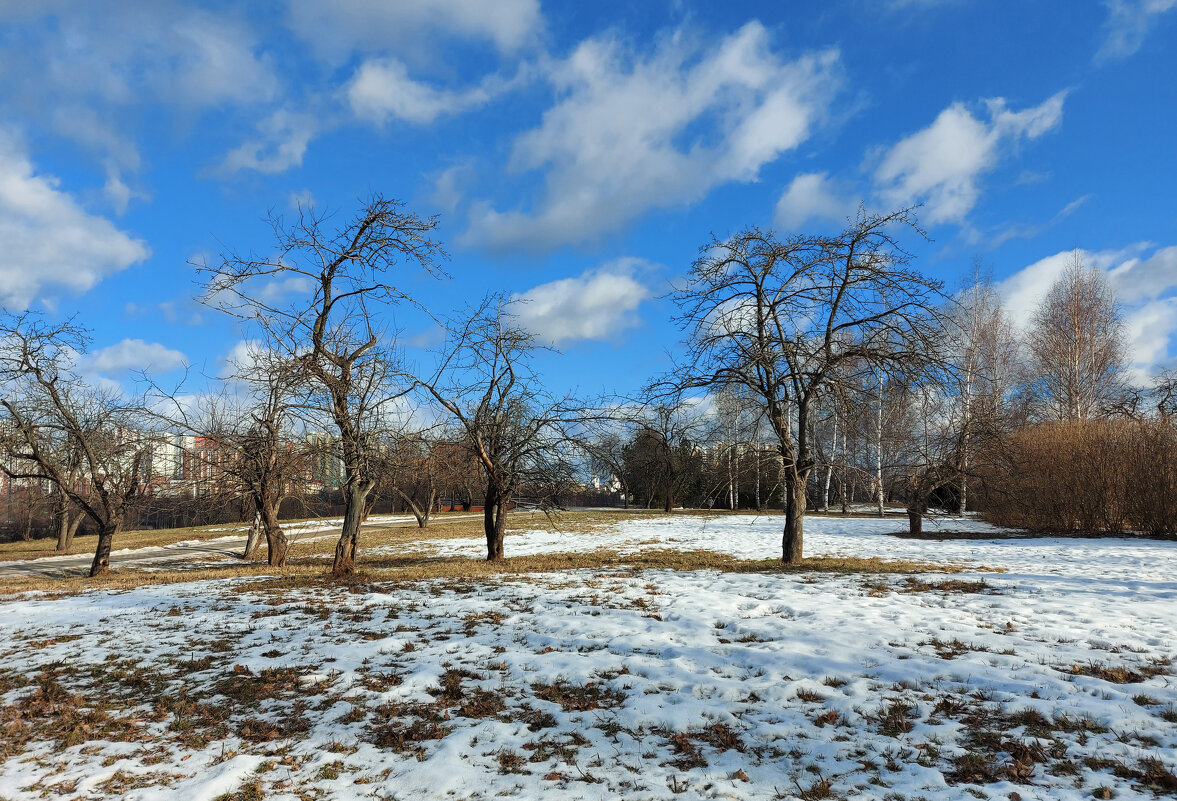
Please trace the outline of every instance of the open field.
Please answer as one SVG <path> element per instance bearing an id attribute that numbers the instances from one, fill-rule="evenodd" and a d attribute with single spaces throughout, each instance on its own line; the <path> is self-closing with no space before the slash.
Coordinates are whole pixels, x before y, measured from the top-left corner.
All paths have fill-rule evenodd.
<path id="1" fill-rule="evenodd" d="M 1008 538 L 980 523 L 942 520 L 938 527 L 975 530 L 977 539 L 936 542 L 889 538 L 905 521 L 811 517 L 805 522 L 811 563 L 783 572 L 772 561 L 780 537 L 778 516 L 618 515 L 572 515 L 550 528 L 539 515 L 508 536 L 506 565 L 481 563 L 477 521 L 453 521 L 427 533 L 402 528 L 367 536 L 363 575 L 346 585 L 323 581 L 330 541 L 310 543 L 283 577 L 261 567 L 197 565 L 192 573 L 129 573 L 96 590 L 12 596 L 0 603 L 1 798 L 365 799 L 472 798 L 1005 799 L 1153 798 L 1177 793 L 1177 681 L 1173 676 L 1177 551 L 1170 542 Z"/>

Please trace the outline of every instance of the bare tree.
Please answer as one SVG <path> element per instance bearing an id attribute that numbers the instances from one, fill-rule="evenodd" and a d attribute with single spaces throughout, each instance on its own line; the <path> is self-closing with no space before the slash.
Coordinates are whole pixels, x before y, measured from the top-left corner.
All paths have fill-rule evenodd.
<path id="1" fill-rule="evenodd" d="M 88 386 L 73 370 L 77 356 L 85 353 L 89 343 L 88 333 L 70 320 L 60 324 L 50 324 L 28 312 L 18 315 L 6 315 L 0 323 L 0 380 L 4 393 L 0 403 L 6 413 L 4 442 L 7 452 L 2 469 L 12 479 L 31 481 L 49 480 L 96 524 L 99 537 L 89 575 L 96 576 L 108 571 L 112 542 L 124 525 L 133 521 L 134 507 L 144 493 L 150 455 L 150 439 L 140 431 L 143 407 L 139 401 Z"/>
<path id="2" fill-rule="evenodd" d="M 632 424 L 623 407 L 619 407 L 612 416 L 591 426 L 590 432 L 579 442 L 588 458 L 590 470 L 598 477 L 604 476 L 619 489 L 624 509 L 629 508 L 632 492 L 625 467 L 625 455 L 632 428 Z"/>
<path id="3" fill-rule="evenodd" d="M 461 319 L 451 321 L 436 373 L 420 385 L 460 426 L 483 471 L 485 481 L 484 524 L 488 560 L 503 559 L 506 516 L 521 489 L 526 488 L 539 496 L 531 499 L 543 507 L 552 506 L 570 468 L 566 455 L 574 439 L 572 429 L 581 426 L 592 416 L 572 397 L 553 397 L 543 387 L 531 363 L 538 349 L 533 335 L 519 326 L 510 311 L 510 303 L 501 296 L 490 295 Z"/>
<path id="4" fill-rule="evenodd" d="M 951 414 L 959 431 L 958 467 L 959 479 L 957 512 L 963 516 L 967 510 L 970 463 L 978 439 L 990 440 L 1009 426 L 1007 400 L 1012 391 L 1019 355 L 1019 346 L 1001 300 L 988 277 L 982 273 L 979 262 L 975 262 L 971 281 L 953 300 L 946 313 L 944 338 L 956 369 L 944 377 L 951 382 L 956 402 Z"/>
<path id="5" fill-rule="evenodd" d="M 1077 250 L 1068 265 L 1035 312 L 1027 339 L 1031 362 L 1031 393 L 1041 416 L 1061 420 L 1084 420 L 1100 415 L 1117 402 L 1123 388 L 1122 376 L 1126 352 L 1124 328 L 1113 291 L 1104 272 L 1084 264 Z"/>
<path id="6" fill-rule="evenodd" d="M 226 500 L 243 499 L 253 521 L 242 558 L 254 559 L 263 535 L 267 544 L 267 563 L 279 568 L 287 563 L 290 542 L 279 523 L 281 503 L 296 493 L 308 467 L 308 446 L 297 437 L 298 413 L 305 394 L 297 366 L 281 354 L 251 345 L 240 362 L 232 365 L 233 373 L 221 392 L 201 396 L 193 409 L 174 393 L 164 394 L 153 406 L 170 427 L 179 427 L 203 439 L 209 446 L 189 458 L 207 459 L 216 479 L 212 489 Z"/>
<path id="7" fill-rule="evenodd" d="M 414 267 L 434 276 L 440 272 L 436 263 L 447 255 L 432 235 L 438 224 L 437 217 L 424 218 L 403 209 L 402 203 L 375 195 L 346 223 L 331 229 L 327 215 L 301 207 L 296 220 L 288 224 L 281 216 L 271 216 L 276 253 L 265 257 L 222 254 L 219 265 L 195 265 L 206 276 L 204 302 L 257 324 L 270 349 L 284 353 L 298 365 L 314 390 L 308 405 L 317 407 L 337 430 L 344 477 L 345 514 L 331 574 L 344 577 L 354 571 L 359 530 L 366 507 L 367 496 L 375 483 L 372 461 L 379 435 L 395 401 L 412 388 L 399 365 L 390 335 L 381 330 L 377 307 L 416 302 L 393 282 L 396 268 Z M 273 300 L 265 288 L 273 281 L 310 288 L 285 304 Z"/>
<path id="8" fill-rule="evenodd" d="M 665 512 L 670 513 L 680 501 L 684 489 L 696 471 L 700 461 L 699 444 L 707 437 L 707 426 L 697 403 L 678 395 L 649 400 L 631 411 L 636 430 L 624 453 L 625 471 L 630 475 L 629 482 L 633 486 L 645 485 L 649 505 L 659 497 Z"/>
<path id="9" fill-rule="evenodd" d="M 935 352 L 940 284 L 908 268 L 912 256 L 898 243 L 896 227 L 922 234 L 910 209 L 885 215 L 860 214 L 857 220 L 838 236 L 794 236 L 784 240 L 754 228 L 704 245 L 683 286 L 673 294 L 681 312 L 676 319 L 687 335 L 688 356 L 675 383 L 699 387 L 735 384 L 744 386 L 756 396 L 775 435 L 785 471 L 786 511 L 782 543 L 782 561 L 798 563 L 803 556 L 803 520 L 809 475 L 816 463 L 809 418 L 817 401 L 841 375 L 845 366 L 856 363 L 868 368 L 917 369 Z"/>
<path id="10" fill-rule="evenodd" d="M 394 435 L 387 443 L 379 483 L 389 493 L 398 497 L 413 515 L 420 528 L 427 528 L 439 496 L 439 482 L 443 471 L 442 460 L 448 451 L 444 446 L 445 438 L 438 435 L 437 430 L 407 430 Z"/>

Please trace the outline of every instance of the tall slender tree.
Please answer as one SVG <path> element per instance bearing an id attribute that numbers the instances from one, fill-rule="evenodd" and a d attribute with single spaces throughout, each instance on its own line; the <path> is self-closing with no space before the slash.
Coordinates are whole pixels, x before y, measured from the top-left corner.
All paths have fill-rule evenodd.
<path id="1" fill-rule="evenodd" d="M 1105 273 L 1084 263 L 1081 254 L 1077 251 L 1035 312 L 1027 338 L 1030 356 L 1031 394 L 1039 414 L 1047 419 L 1084 420 L 1099 416 L 1117 404 L 1122 393 L 1126 354 L 1124 326 L 1114 293 Z"/>

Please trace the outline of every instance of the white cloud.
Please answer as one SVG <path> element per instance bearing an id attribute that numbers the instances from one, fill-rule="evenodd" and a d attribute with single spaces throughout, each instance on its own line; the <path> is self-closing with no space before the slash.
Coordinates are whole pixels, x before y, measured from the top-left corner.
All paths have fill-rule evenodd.
<path id="1" fill-rule="evenodd" d="M 245 339 L 237 342 L 221 360 L 221 378 L 227 378 L 257 370 L 266 352 L 265 344 L 260 341 Z"/>
<path id="2" fill-rule="evenodd" d="M 315 206 L 315 199 L 313 194 L 310 189 L 305 188 L 298 191 L 293 191 L 289 193 L 287 198 L 288 206 L 291 211 L 305 210 Z"/>
<path id="3" fill-rule="evenodd" d="M 276 279 L 266 282 L 258 291 L 257 297 L 264 303 L 274 306 L 288 295 L 308 292 L 311 287 L 310 280 L 302 276 L 293 276 L 283 279 Z"/>
<path id="4" fill-rule="evenodd" d="M 998 283 L 997 287 L 1012 321 L 1023 327 L 1028 325 L 1034 311 L 1066 267 L 1077 253 L 1085 265 L 1105 271 L 1123 312 L 1131 362 L 1144 371 L 1165 361 L 1171 344 L 1177 343 L 1177 246 L 1155 249 L 1148 257 L 1143 256 L 1152 247 L 1145 242 L 1118 250 L 1090 251 L 1064 251 L 1039 260 Z"/>
<path id="5" fill-rule="evenodd" d="M 80 365 L 85 372 L 104 373 L 118 373 L 141 370 L 158 373 L 165 373 L 187 364 L 187 358 L 183 353 L 158 343 L 128 338 L 110 346 L 95 351 L 87 355 Z"/>
<path id="6" fill-rule="evenodd" d="M 979 178 L 997 166 L 1005 149 L 1023 139 L 1036 139 L 1060 124 L 1066 91 L 1053 96 L 1038 106 L 1015 112 L 1008 109 L 1003 98 L 985 100 L 986 120 L 977 118 L 964 104 L 955 103 L 941 112 L 930 126 L 903 139 L 884 153 L 874 172 L 877 192 L 888 205 L 897 206 L 923 202 L 927 205 L 921 216 L 926 223 L 959 222 L 973 209 L 980 195 Z"/>
<path id="7" fill-rule="evenodd" d="M 257 125 L 258 136 L 247 140 L 227 154 L 221 163 L 213 172 L 220 175 L 230 175 L 238 171 L 246 169 L 265 174 L 275 174 L 300 165 L 310 142 L 320 131 L 321 122 L 317 116 L 306 112 L 297 112 L 283 107 L 263 119 Z"/>
<path id="8" fill-rule="evenodd" d="M 233 13 L 213 13 L 169 0 L 146 2 L 93 3 L 86 0 L 44 0 L 34 4 L 0 3 L 0 23 L 18 32 L 0 53 L 0 73 L 22 76 L 19 81 L 8 81 L 8 100 L 23 111 L 41 119 L 56 132 L 96 151 L 123 170 L 136 170 L 140 164 L 137 148 L 126 130 L 131 108 L 157 103 L 187 112 L 228 104 L 245 105 L 273 100 L 282 91 L 270 59 L 261 49 L 251 29 Z"/>
<path id="9" fill-rule="evenodd" d="M 1097 62 L 1127 57 L 1138 51 L 1151 29 L 1156 23 L 1161 15 L 1177 7 L 1177 0 L 1106 0 L 1109 14 L 1104 26 L 1106 37 L 1096 56 Z"/>
<path id="10" fill-rule="evenodd" d="M 1136 309 L 1126 317 L 1126 332 L 1130 343 L 1130 358 L 1134 364 L 1145 365 L 1152 365 L 1165 361 L 1168 355 L 1169 347 L 1177 330 L 1177 296 L 1151 301 Z"/>
<path id="11" fill-rule="evenodd" d="M 514 51 L 532 40 L 543 26 L 539 0 L 431 0 L 427 3 L 408 0 L 336 0 L 328 4 L 317 0 L 289 0 L 289 26 L 322 55 L 338 59 L 353 51 L 386 51 L 390 48 L 417 49 L 422 40 L 442 36 L 489 42 L 503 52 Z"/>
<path id="12" fill-rule="evenodd" d="M 381 58 L 364 61 L 343 90 L 353 113 L 359 118 L 382 124 L 395 117 L 416 124 L 429 124 L 440 116 L 453 115 L 484 105 L 506 88 L 509 84 L 493 76 L 475 87 L 460 91 L 438 89 L 410 77 L 404 64 L 395 59 Z"/>
<path id="13" fill-rule="evenodd" d="M 784 230 L 796 230 L 811 219 L 841 221 L 854 215 L 857 205 L 854 200 L 840 196 L 826 173 L 807 173 L 796 176 L 782 194 L 775 207 L 774 223 Z"/>
<path id="14" fill-rule="evenodd" d="M 1110 276 L 1121 300 L 1126 303 L 1135 303 L 1142 300 L 1156 298 L 1171 288 L 1177 287 L 1177 245 L 1156 250 L 1149 258 L 1130 258 L 1111 270 Z"/>
<path id="15" fill-rule="evenodd" d="M 616 340 L 619 334 L 640 324 L 637 308 L 650 296 L 650 290 L 633 276 L 634 270 L 648 265 L 641 259 L 621 259 L 586 272 L 577 277 L 562 279 L 539 285 L 526 292 L 513 294 L 514 312 L 521 323 L 545 342 L 556 344 L 575 340 Z"/>
<path id="16" fill-rule="evenodd" d="M 465 195 L 464 182 L 470 179 L 473 173 L 473 167 L 469 162 L 452 166 L 446 169 L 435 178 L 434 185 L 429 197 L 430 202 L 440 209 L 452 214 L 458 208 Z"/>
<path id="17" fill-rule="evenodd" d="M 58 180 L 53 176 L 37 173 L 22 144 L 9 132 L 0 130 L 0 254 L 0 303 L 18 309 L 26 307 L 47 287 L 62 287 L 75 292 L 85 292 L 105 277 L 147 258 L 151 251 L 146 243 L 119 230 L 107 219 L 86 212 L 71 195 L 60 190 Z"/>
<path id="18" fill-rule="evenodd" d="M 500 251 L 518 249 L 541 251 L 566 243 L 583 243 L 620 228 L 649 209 L 694 203 L 715 187 L 731 181 L 756 181 L 760 167 L 806 140 L 825 114 L 838 85 L 838 54 L 830 50 L 786 62 L 772 49 L 767 29 L 753 21 L 705 51 L 690 45 L 681 32 L 665 37 L 651 55 L 640 53 L 616 38 L 604 37 L 583 41 L 567 59 L 551 63 L 548 77 L 557 91 L 557 103 L 545 112 L 540 126 L 517 137 L 509 165 L 515 171 L 545 170 L 545 188 L 533 211 L 500 211 L 485 202 L 474 205 L 465 241 Z"/>

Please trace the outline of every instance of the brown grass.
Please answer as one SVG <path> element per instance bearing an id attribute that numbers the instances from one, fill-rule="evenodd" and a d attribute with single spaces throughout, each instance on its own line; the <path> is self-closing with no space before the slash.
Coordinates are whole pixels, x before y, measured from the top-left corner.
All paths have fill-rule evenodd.
<path id="1" fill-rule="evenodd" d="M 783 565 L 777 559 L 745 560 L 710 551 L 647 550 L 629 555 L 605 549 L 579 553 L 557 553 L 507 558 L 496 562 L 464 557 L 434 557 L 416 552 L 401 556 L 379 555 L 364 559 L 361 553 L 360 571 L 348 581 L 332 581 L 327 574 L 328 563 L 320 559 L 294 558 L 286 568 L 276 570 L 263 563 L 229 563 L 197 569 L 147 572 L 127 569 L 95 578 L 13 578 L 0 583 L 0 597 L 38 591 L 51 595 L 70 595 L 89 589 L 129 590 L 135 587 L 213 579 L 258 579 L 249 583 L 250 589 L 289 589 L 346 584 L 357 586 L 375 582 L 416 582 L 434 578 L 467 579 L 524 576 L 528 574 L 584 569 L 620 569 L 633 573 L 648 569 L 685 571 L 712 570 L 734 573 L 785 574 L 827 573 L 850 574 L 907 574 L 928 572 L 953 573 L 962 571 L 960 566 L 911 561 L 845 557 L 813 557 L 794 565 Z"/>
<path id="2" fill-rule="evenodd" d="M 746 560 L 707 550 L 686 551 L 650 548 L 626 554 L 606 549 L 512 557 L 496 562 L 459 556 L 437 557 L 429 553 L 430 540 L 481 537 L 481 517 L 451 518 L 439 517 L 424 530 L 412 525 L 362 532 L 359 574 L 346 582 L 357 586 L 371 582 L 413 582 L 436 578 L 467 579 L 522 576 L 528 574 L 583 569 L 620 569 L 632 572 L 647 569 L 687 571 L 706 570 L 759 574 L 830 573 L 878 574 L 957 573 L 963 568 L 926 562 L 826 556 L 808 558 L 798 565 L 783 565 L 778 559 Z M 213 579 L 258 579 L 266 589 L 294 588 L 332 584 L 326 574 L 336 541 L 331 537 L 309 542 L 295 542 L 288 565 L 283 569 L 271 568 L 263 561 L 249 563 L 228 559 L 187 568 L 147 570 L 127 567 L 96 578 L 23 577 L 0 580 L 0 597 L 29 592 L 65 595 L 92 589 L 128 590 L 136 587 Z M 550 519 L 535 511 L 516 515 L 512 531 L 549 527 L 572 534 L 583 533 L 633 517 L 634 512 L 567 512 Z M 184 529 L 185 538 L 190 538 L 194 529 Z M 259 588 L 258 581 L 250 581 L 250 588 Z M 377 548 L 387 549 L 385 553 L 370 553 Z"/>

